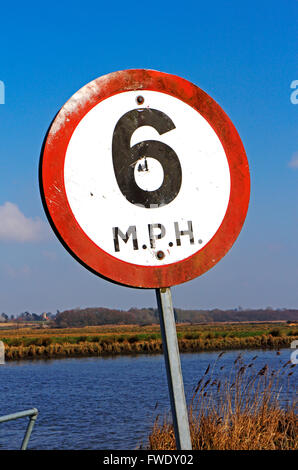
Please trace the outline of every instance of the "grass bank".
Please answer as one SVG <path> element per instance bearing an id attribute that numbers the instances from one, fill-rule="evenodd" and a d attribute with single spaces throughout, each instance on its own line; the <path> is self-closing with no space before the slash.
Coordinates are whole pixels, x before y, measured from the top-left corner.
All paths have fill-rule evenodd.
<path id="1" fill-rule="evenodd" d="M 297 432 L 298 428 L 297 402 L 293 402 L 286 387 L 295 365 L 288 362 L 276 371 L 272 370 L 266 365 L 258 370 L 254 370 L 254 359 L 247 365 L 243 364 L 239 355 L 234 364 L 234 369 L 220 374 L 215 374 L 210 364 L 200 379 L 194 391 L 189 410 L 189 416 L 192 445 L 194 450 L 298 450 Z M 169 450 L 176 449 L 173 425 L 165 418 L 161 423 L 158 416 L 149 437 L 148 449 L 153 450 Z M 286 398 L 282 404 L 280 400 L 282 387 L 281 382 L 285 390 Z"/>
<path id="2" fill-rule="evenodd" d="M 142 327 L 135 325 L 108 325 L 95 327 L 56 329 L 38 329 L 26 328 L 1 330 L 0 339 L 5 343 L 5 354 L 6 360 L 14 360 L 38 358 L 53 358 L 99 356 L 104 355 L 162 353 L 162 344 L 159 325 L 150 325 Z M 177 332 L 180 352 L 220 351 L 236 349 L 277 349 L 290 347 L 291 342 L 298 338 L 298 332 L 297 327 L 292 327 L 285 324 L 273 324 L 267 324 L 188 325 L 183 324 L 177 325 Z"/>

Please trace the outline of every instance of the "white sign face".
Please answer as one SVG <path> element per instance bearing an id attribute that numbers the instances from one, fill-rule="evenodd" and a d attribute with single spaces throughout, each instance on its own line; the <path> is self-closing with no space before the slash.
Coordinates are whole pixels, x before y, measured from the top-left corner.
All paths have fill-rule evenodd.
<path id="1" fill-rule="evenodd" d="M 160 266 L 178 262 L 189 257 L 203 248 L 212 238 L 220 227 L 226 213 L 230 196 L 230 172 L 227 158 L 219 138 L 209 123 L 193 108 L 184 102 L 170 95 L 155 91 L 140 90 L 119 93 L 104 100 L 92 108 L 81 120 L 72 135 L 66 153 L 64 169 L 64 181 L 67 199 L 73 215 L 83 231 L 98 247 L 119 260 L 143 266 Z"/>

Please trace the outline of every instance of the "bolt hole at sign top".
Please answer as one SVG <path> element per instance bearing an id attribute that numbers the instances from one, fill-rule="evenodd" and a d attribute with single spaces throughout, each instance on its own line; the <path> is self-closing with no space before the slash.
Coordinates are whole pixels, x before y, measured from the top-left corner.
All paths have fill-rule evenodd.
<path id="1" fill-rule="evenodd" d="M 144 103 L 144 99 L 142 95 L 141 97 L 140 95 L 136 98 L 136 102 L 140 105 Z"/>

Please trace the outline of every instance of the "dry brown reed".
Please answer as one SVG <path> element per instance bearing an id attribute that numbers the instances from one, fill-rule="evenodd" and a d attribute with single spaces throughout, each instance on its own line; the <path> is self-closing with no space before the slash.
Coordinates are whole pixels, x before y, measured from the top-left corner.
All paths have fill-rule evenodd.
<path id="1" fill-rule="evenodd" d="M 58 344 L 51 344 L 47 346 L 29 345 L 31 346 L 10 346 L 6 345 L 5 350 L 5 358 L 7 361 L 14 360 L 19 360 L 37 358 L 52 358 L 75 357 L 84 357 L 110 355 L 131 354 L 162 353 L 162 344 L 160 340 L 138 341 L 132 343 L 126 340 L 119 342 L 102 342 L 98 343 L 94 342 L 85 342 L 77 344 L 70 343 Z"/>
<path id="2" fill-rule="evenodd" d="M 145 326 L 133 325 L 104 325 L 75 328 L 56 329 L 28 328 L 0 329 L 0 339 L 5 343 L 5 350 L 6 360 L 61 357 L 94 356 L 112 354 L 129 354 L 162 353 L 162 344 L 159 324 Z M 298 339 L 298 330 L 284 323 L 276 324 L 272 329 L 273 323 L 261 324 L 240 324 L 215 324 L 207 325 L 177 324 L 177 332 L 180 352 L 219 351 L 235 349 L 277 349 L 290 346 L 291 342 Z"/>
<path id="3" fill-rule="evenodd" d="M 189 417 L 193 450 L 298 450 L 297 434 L 298 422 L 296 411 L 297 403 L 290 399 L 290 390 L 283 390 L 293 372 L 293 365 L 288 362 L 277 371 L 270 371 L 267 365 L 256 371 L 253 361 L 246 365 L 242 363 L 241 357 L 238 357 L 231 371 L 225 376 L 214 372 L 214 366 L 207 369 L 195 388 L 189 408 Z M 175 439 L 173 427 L 167 418 L 162 424 L 158 416 L 149 437 L 149 450 L 168 450 L 175 449 Z M 281 406 L 280 399 L 282 391 L 288 394 L 288 403 Z"/>
<path id="4" fill-rule="evenodd" d="M 99 356 L 102 355 L 162 353 L 162 340 L 149 338 L 142 339 L 136 335 L 125 338 L 107 338 L 94 341 L 92 338 L 74 343 L 68 341 L 68 336 L 56 343 L 54 338 L 46 337 L 41 341 L 32 340 L 34 344 L 26 345 L 22 343 L 14 345 L 5 344 L 5 356 L 6 360 L 14 360 L 38 358 L 73 357 Z M 192 339 L 183 338 L 178 340 L 180 353 L 190 352 L 243 349 L 253 349 L 257 348 L 268 349 L 278 349 L 284 347 L 289 347 L 291 342 L 298 337 L 285 336 L 283 337 L 274 337 L 270 335 L 261 335 L 263 336 L 238 338 L 239 337 Z"/>

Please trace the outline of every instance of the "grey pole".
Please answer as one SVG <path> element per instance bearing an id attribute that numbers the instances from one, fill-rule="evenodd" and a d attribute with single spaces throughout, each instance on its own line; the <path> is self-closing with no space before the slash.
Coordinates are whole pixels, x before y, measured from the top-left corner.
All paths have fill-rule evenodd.
<path id="1" fill-rule="evenodd" d="M 171 293 L 170 288 L 156 289 L 156 293 L 159 313 L 164 354 L 166 366 L 168 384 L 176 443 L 177 450 L 192 450 L 188 414 L 185 397 L 183 381 L 178 344 Z"/>
<path id="2" fill-rule="evenodd" d="M 37 418 L 38 412 L 39 411 L 35 409 L 36 411 L 36 413 L 30 416 L 30 418 L 26 432 L 21 446 L 21 450 L 26 450 L 33 428 Z"/>
<path id="3" fill-rule="evenodd" d="M 2 423 L 21 418 L 25 417 L 29 417 L 30 418 L 25 434 L 24 438 L 22 443 L 21 450 L 26 450 L 31 434 L 34 425 L 38 415 L 38 410 L 35 408 L 32 409 L 3 416 L 0 417 L 0 423 Z"/>

